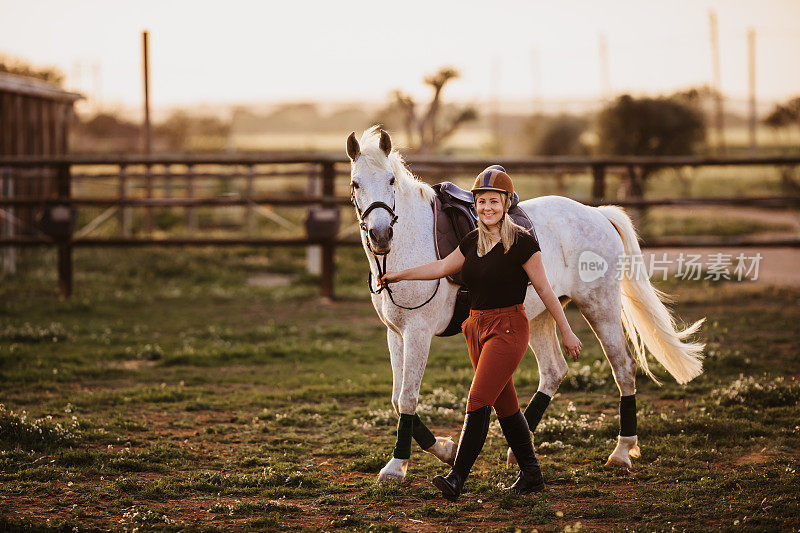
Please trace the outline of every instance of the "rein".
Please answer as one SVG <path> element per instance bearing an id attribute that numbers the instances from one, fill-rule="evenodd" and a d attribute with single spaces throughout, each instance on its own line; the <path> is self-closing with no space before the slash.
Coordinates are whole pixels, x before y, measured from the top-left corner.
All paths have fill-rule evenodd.
<path id="1" fill-rule="evenodd" d="M 385 209 L 390 214 L 391 218 L 390 228 L 395 224 L 399 217 L 395 214 L 394 209 L 383 202 L 372 202 L 363 213 L 356 202 L 354 190 L 351 187 L 351 192 L 350 199 L 356 209 L 361 231 L 367 233 L 367 226 L 364 220 L 372 210 L 379 208 Z M 408 307 L 397 304 L 393 298 L 392 292 L 388 284 L 380 286 L 377 290 L 373 290 L 371 282 L 371 269 L 367 278 L 368 288 L 371 294 L 379 294 L 385 289 L 391 301 L 394 305 L 403 309 L 410 310 L 418 309 L 429 303 L 436 295 L 441 282 L 441 278 L 437 279 L 436 287 L 433 293 L 426 301 L 419 305 L 412 307 Z M 386 271 L 386 264 L 388 252 L 385 254 L 378 254 L 373 250 L 369 239 L 369 235 L 365 235 L 367 246 L 372 254 L 380 279 Z M 382 255 L 382 266 L 378 259 L 378 255 Z"/>

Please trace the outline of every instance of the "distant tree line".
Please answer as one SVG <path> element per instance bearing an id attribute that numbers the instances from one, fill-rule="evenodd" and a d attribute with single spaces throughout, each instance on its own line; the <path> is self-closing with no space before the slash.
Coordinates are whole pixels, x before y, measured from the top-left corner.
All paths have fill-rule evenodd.
<path id="1" fill-rule="evenodd" d="M 156 123 L 153 128 L 153 147 L 155 151 L 166 152 L 199 151 L 219 151 L 227 148 L 228 138 L 230 131 L 230 122 L 216 117 L 192 115 L 182 110 L 173 111 L 164 121 Z M 88 118 L 78 117 L 74 130 L 76 150 L 80 152 L 122 152 L 137 151 L 141 149 L 141 125 L 123 118 L 114 113 L 104 112 Z"/>
<path id="2" fill-rule="evenodd" d="M 63 83 L 65 76 L 60 70 L 54 67 L 37 67 L 24 60 L 3 55 L 0 55 L 0 72 L 2 72 L 38 79 L 59 85 Z"/>

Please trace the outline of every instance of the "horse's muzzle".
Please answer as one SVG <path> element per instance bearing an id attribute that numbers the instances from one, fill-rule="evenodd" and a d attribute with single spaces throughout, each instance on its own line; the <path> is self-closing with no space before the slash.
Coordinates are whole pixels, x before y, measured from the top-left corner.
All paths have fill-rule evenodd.
<path id="1" fill-rule="evenodd" d="M 379 253 L 388 253 L 390 249 L 390 245 L 393 235 L 393 230 L 390 226 L 383 228 L 373 228 L 368 231 L 368 238 L 370 239 L 374 252 Z"/>

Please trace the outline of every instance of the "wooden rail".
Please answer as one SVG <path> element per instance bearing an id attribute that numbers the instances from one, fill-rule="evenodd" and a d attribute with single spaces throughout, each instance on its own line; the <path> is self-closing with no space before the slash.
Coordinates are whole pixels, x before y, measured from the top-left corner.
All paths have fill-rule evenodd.
<path id="1" fill-rule="evenodd" d="M 321 246 L 321 287 L 323 296 L 333 298 L 334 258 L 336 246 L 361 246 L 359 239 L 319 239 L 305 238 L 275 239 L 234 237 L 228 238 L 155 238 L 153 208 L 180 207 L 186 209 L 186 226 L 195 231 L 197 227 L 196 207 L 208 206 L 215 207 L 244 206 L 247 210 L 246 227 L 253 228 L 253 208 L 266 205 L 317 206 L 335 207 L 349 204 L 348 198 L 335 195 L 335 177 L 349 174 L 346 158 L 322 154 L 224 154 L 194 155 L 174 154 L 155 156 L 119 155 L 47 157 L 0 157 L 0 179 L 10 174 L 28 179 L 56 176 L 57 192 L 46 198 L 0 197 L 0 214 L 13 215 L 13 209 L 51 206 L 80 207 L 108 207 L 104 220 L 110 217 L 110 210 L 117 209 L 122 233 L 120 237 L 101 239 L 70 235 L 59 237 L 55 236 L 9 235 L 7 230 L 0 239 L 0 247 L 56 246 L 58 250 L 59 286 L 65 297 L 72 293 L 72 251 L 74 247 L 163 246 Z M 714 157 L 574 157 L 505 158 L 502 165 L 516 177 L 535 173 L 586 172 L 592 176 L 592 198 L 583 202 L 589 205 L 608 204 L 606 176 L 611 172 L 619 172 L 628 180 L 632 198 L 611 201 L 617 205 L 638 208 L 663 205 L 715 205 L 781 207 L 800 207 L 800 195 L 725 198 L 719 197 L 644 199 L 642 193 L 641 176 L 648 170 L 667 167 L 744 166 L 774 166 L 790 168 L 800 165 L 800 156 L 718 158 Z M 408 165 L 416 175 L 445 178 L 456 173 L 476 173 L 497 161 L 478 158 L 421 157 L 409 157 Z M 753 247 L 800 246 L 800 239 L 758 241 L 738 238 L 714 239 L 665 239 L 648 241 L 642 247 L 696 247 L 719 246 Z M 316 179 L 322 183 L 316 194 L 263 196 L 254 194 L 253 179 L 282 177 Z M 210 178 L 225 181 L 236 179 L 246 181 L 245 194 L 195 198 L 195 181 Z M 116 197 L 77 197 L 72 194 L 73 180 L 117 179 Z M 145 208 L 144 226 L 147 237 L 130 236 L 130 211 L 132 207 Z M 173 179 L 185 183 L 186 197 L 173 197 Z M 155 179 L 166 183 L 163 198 L 154 198 Z M 131 197 L 131 183 L 140 183 L 145 197 Z M 226 167 L 224 173 L 204 166 Z M 171 172 L 173 166 L 182 166 L 183 172 Z M 97 167 L 99 172 L 88 172 L 89 167 Z M 117 167 L 119 172 L 109 171 L 108 167 Z"/>

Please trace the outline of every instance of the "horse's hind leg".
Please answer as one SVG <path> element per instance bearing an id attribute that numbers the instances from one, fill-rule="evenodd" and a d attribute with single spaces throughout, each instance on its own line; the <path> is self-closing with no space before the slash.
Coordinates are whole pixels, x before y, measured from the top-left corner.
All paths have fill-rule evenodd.
<path id="1" fill-rule="evenodd" d="M 525 417 L 532 433 L 534 433 L 539 422 L 552 397 L 557 390 L 568 371 L 568 367 L 563 356 L 556 330 L 556 323 L 550 312 L 545 310 L 533 318 L 530 322 L 529 344 L 533 350 L 538 364 L 540 376 L 538 390 L 525 410 Z M 507 464 L 511 465 L 516 461 L 509 447 L 507 454 Z"/>
<path id="2" fill-rule="evenodd" d="M 621 305 L 619 288 L 615 290 L 595 291 L 591 298 L 578 303 L 580 310 L 595 333 L 611 366 L 615 380 L 620 392 L 620 431 L 617 444 L 607 461 L 606 466 L 617 466 L 632 467 L 631 458 L 638 458 L 640 453 L 636 428 L 635 376 L 636 372 L 636 363 L 629 349 L 621 319 Z"/>

